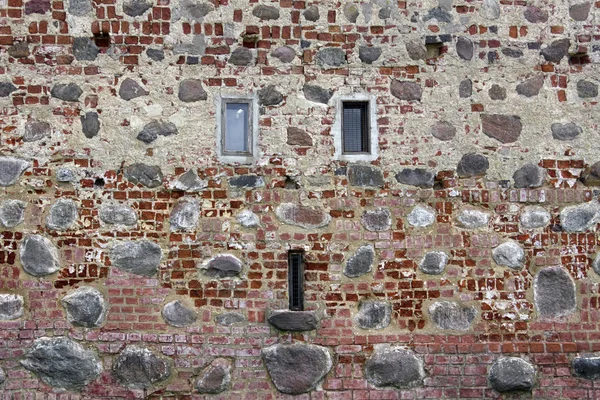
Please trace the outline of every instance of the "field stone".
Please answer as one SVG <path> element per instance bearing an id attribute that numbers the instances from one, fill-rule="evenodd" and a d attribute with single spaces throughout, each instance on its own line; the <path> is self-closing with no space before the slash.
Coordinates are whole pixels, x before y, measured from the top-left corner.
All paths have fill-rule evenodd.
<path id="1" fill-rule="evenodd" d="M 369 187 L 383 187 L 384 181 L 383 174 L 380 169 L 366 165 L 350 165 L 348 172 L 349 181 L 352 186 Z"/>
<path id="2" fill-rule="evenodd" d="M 439 328 L 446 330 L 455 330 L 464 331 L 470 328 L 477 314 L 477 312 L 475 308 L 471 306 L 466 306 L 456 302 L 446 301 L 439 301 L 432 304 L 429 308 L 429 312 L 432 322 Z"/>
<path id="3" fill-rule="evenodd" d="M 97 112 L 90 111 L 86 113 L 82 116 L 80 116 L 80 120 L 82 125 L 82 132 L 87 139 L 95 137 L 99 133 L 100 127 L 99 117 Z"/>
<path id="4" fill-rule="evenodd" d="M 455 137 L 456 133 L 456 129 L 450 122 L 446 121 L 437 121 L 431 125 L 430 130 L 431 135 L 438 139 L 443 141 L 447 141 L 451 140 Z"/>
<path id="5" fill-rule="evenodd" d="M 517 141 L 522 131 L 522 125 L 520 117 L 516 115 L 485 114 L 484 114 L 481 115 L 482 129 L 484 134 L 503 143 L 511 143 Z"/>
<path id="6" fill-rule="evenodd" d="M 472 83 L 471 79 L 465 79 L 460 82 L 459 87 L 459 97 L 462 98 L 469 98 L 472 94 Z"/>
<path id="7" fill-rule="evenodd" d="M 303 88 L 303 92 L 306 99 L 310 101 L 325 104 L 327 104 L 333 95 L 333 91 L 328 89 L 323 88 L 318 86 L 305 84 Z"/>
<path id="8" fill-rule="evenodd" d="M 17 90 L 18 88 L 10 82 L 0 82 L 0 97 L 7 97 L 13 92 Z"/>
<path id="9" fill-rule="evenodd" d="M 178 130 L 176 126 L 172 122 L 153 120 L 144 126 L 142 130 L 137 134 L 137 139 L 147 144 L 154 142 L 159 136 L 169 136 L 173 135 L 178 134 Z"/>
<path id="10" fill-rule="evenodd" d="M 21 295 L 11 294 L 0 294 L 0 321 L 4 321 L 13 320 L 17 319 L 23 316 L 24 310 L 23 308 L 24 304 L 24 300 Z"/>
<path id="11" fill-rule="evenodd" d="M 286 224 L 299 226 L 308 229 L 314 229 L 327 226 L 331 221 L 331 216 L 322 209 L 290 203 L 282 203 L 276 208 L 275 212 L 277 217 Z"/>
<path id="12" fill-rule="evenodd" d="M 137 224 L 137 216 L 134 210 L 130 207 L 123 205 L 103 205 L 100 209 L 98 214 L 101 221 L 107 224 L 118 225 L 133 226 Z"/>
<path id="13" fill-rule="evenodd" d="M 581 79 L 577 83 L 576 87 L 579 98 L 593 98 L 598 96 L 598 85 L 592 82 L 586 80 Z M 1 90 L 0 92 L 0 98 L 1 96 Z"/>
<path id="14" fill-rule="evenodd" d="M 49 0 L 30 0 L 25 3 L 25 7 L 24 9 L 25 15 L 38 14 L 44 14 L 51 9 L 51 4 Z"/>
<path id="15" fill-rule="evenodd" d="M 150 93 L 144 89 L 134 80 L 130 78 L 125 78 L 121 84 L 118 92 L 120 97 L 124 100 L 128 101 L 138 97 L 146 96 Z"/>
<path id="16" fill-rule="evenodd" d="M 6 228 L 11 228 L 15 227 L 24 221 L 24 211 L 27 205 L 28 204 L 20 200 L 4 200 L 0 205 L 0 223 Z"/>
<path id="17" fill-rule="evenodd" d="M 424 21 L 427 21 L 431 19 L 435 19 L 439 22 L 443 22 L 447 23 L 452 22 L 452 14 L 440 7 L 435 7 L 431 9 L 430 9 L 426 15 L 423 18 Z"/>
<path id="18" fill-rule="evenodd" d="M 200 205 L 197 200 L 183 198 L 178 201 L 170 215 L 170 228 L 172 231 L 179 230 L 191 229 L 195 228 L 198 222 L 200 214 Z"/>
<path id="19" fill-rule="evenodd" d="M 495 20 L 499 18 L 501 13 L 500 7 L 499 0 L 484 0 L 480 9 L 480 13 L 482 17 L 491 20 Z"/>
<path id="20" fill-rule="evenodd" d="M 197 321 L 197 315 L 195 311 L 187 307 L 179 300 L 175 300 L 166 304 L 163 308 L 161 314 L 164 320 L 170 325 L 177 327 L 186 327 L 191 325 Z"/>
<path id="21" fill-rule="evenodd" d="M 412 169 L 406 168 L 399 172 L 395 176 L 396 180 L 400 183 L 417 187 L 422 188 L 432 188 L 434 184 L 435 173 L 425 169 L 420 168 Z"/>
<path id="22" fill-rule="evenodd" d="M 457 220 L 460 226 L 466 229 L 475 229 L 487 226 L 490 218 L 490 213 L 471 208 L 466 208 L 461 211 L 457 217 Z"/>
<path id="23" fill-rule="evenodd" d="M 204 34 L 194 34 L 190 42 L 180 43 L 173 45 L 172 50 L 173 54 L 181 54 L 196 55 L 201 56 L 205 54 L 207 45 Z"/>
<path id="24" fill-rule="evenodd" d="M 431 251 L 427 252 L 419 264 L 419 270 L 426 274 L 434 275 L 438 275 L 444 272 L 446 266 L 448 261 L 448 256 L 445 252 L 439 251 Z"/>
<path id="25" fill-rule="evenodd" d="M 356 4 L 350 3 L 348 3 L 344 6 L 343 11 L 344 17 L 351 23 L 356 23 L 357 20 L 359 15 L 359 10 Z"/>
<path id="26" fill-rule="evenodd" d="M 524 12 L 524 16 L 527 21 L 531 23 L 545 23 L 548 21 L 549 13 L 545 10 L 540 9 L 539 7 L 533 6 L 528 6 Z"/>
<path id="27" fill-rule="evenodd" d="M 43 337 L 36 339 L 31 347 L 20 361 L 21 365 L 28 370 L 34 372 L 42 381 L 50 386 L 72 390 L 77 390 L 85 386 L 97 378 L 102 370 L 101 362 L 95 352 L 85 348 L 68 337 Z"/>
<path id="28" fill-rule="evenodd" d="M 297 146 L 307 146 L 309 147 L 313 145 L 313 143 L 311 135 L 305 131 L 301 129 L 293 127 L 287 127 L 287 144 Z"/>
<path id="29" fill-rule="evenodd" d="M 94 61 L 97 57 L 100 51 L 94 41 L 86 37 L 76 37 L 73 41 L 72 50 L 73 56 L 79 61 Z"/>
<path id="30" fill-rule="evenodd" d="M 533 188 L 540 187 L 544 184 L 546 172 L 544 168 L 532 163 L 528 163 L 523 166 L 516 171 L 513 175 L 514 185 L 515 188 Z"/>
<path id="31" fill-rule="evenodd" d="M 521 213 L 520 218 L 520 223 L 523 228 L 528 229 L 544 228 L 550 223 L 551 217 L 550 213 L 547 210 L 540 206 L 526 206 Z"/>
<path id="32" fill-rule="evenodd" d="M 294 49 L 288 46 L 281 46 L 274 50 L 270 55 L 276 58 L 280 61 L 284 63 L 289 63 L 293 61 L 296 57 L 296 53 Z"/>
<path id="33" fill-rule="evenodd" d="M 390 7 L 384 7 L 380 9 L 378 13 L 378 17 L 382 20 L 383 20 L 387 19 L 391 17 L 392 11 Z"/>
<path id="34" fill-rule="evenodd" d="M 237 221 L 243 226 L 247 228 L 255 228 L 260 226 L 260 220 L 258 216 L 253 212 L 250 210 L 243 210 L 243 211 L 239 213 L 237 217 Z"/>
<path id="35" fill-rule="evenodd" d="M 218 394 L 228 389 L 231 383 L 231 379 L 232 361 L 224 358 L 215 358 L 208 367 L 204 369 L 196 381 L 195 387 L 198 392 L 202 394 Z"/>
<path id="36" fill-rule="evenodd" d="M 259 90 L 258 93 L 259 103 L 264 106 L 273 106 L 281 103 L 284 99 L 283 94 L 276 90 L 275 85 L 269 85 L 264 88 Z"/>
<path id="37" fill-rule="evenodd" d="M 317 65 L 324 66 L 336 67 L 340 66 L 346 62 L 346 55 L 344 50 L 338 47 L 327 47 L 318 51 L 315 58 Z"/>
<path id="38" fill-rule="evenodd" d="M 144 163 L 134 163 L 125 168 L 124 174 L 126 179 L 135 184 L 140 184 L 149 188 L 156 188 L 162 184 L 163 177 L 162 172 L 159 166 L 143 164 Z"/>
<path id="39" fill-rule="evenodd" d="M 251 50 L 247 48 L 243 47 L 239 47 L 234 50 L 229 58 L 228 62 L 237 66 L 248 66 L 252 64 L 253 58 Z"/>
<path id="40" fill-rule="evenodd" d="M 375 257 L 375 251 L 373 245 L 364 245 L 359 247 L 354 255 L 350 257 L 344 268 L 343 272 L 346 276 L 351 278 L 358 277 L 371 272 L 372 270 L 373 264 Z"/>
<path id="41" fill-rule="evenodd" d="M 502 54 L 508 57 L 513 58 L 518 58 L 523 57 L 523 51 L 519 49 L 507 47 L 502 49 Z"/>
<path id="42" fill-rule="evenodd" d="M 193 0 L 184 0 L 180 2 L 180 15 L 185 18 L 189 19 L 191 21 L 202 22 L 204 17 L 209 13 L 214 10 L 214 5 L 209 2 L 200 2 Z"/>
<path id="43" fill-rule="evenodd" d="M 202 81 L 199 79 L 186 79 L 180 82 L 178 92 L 178 99 L 186 103 L 195 102 L 205 100 L 207 100 L 208 95 L 202 85 Z"/>
<path id="44" fill-rule="evenodd" d="M 414 39 L 405 41 L 405 47 L 410 59 L 417 61 L 418 60 L 423 60 L 427 58 L 427 50 L 425 45 L 422 40 Z"/>
<path id="45" fill-rule="evenodd" d="M 416 205 L 407 216 L 407 222 L 412 226 L 421 228 L 431 226 L 436 220 L 436 215 L 435 211 L 430 207 L 426 206 Z"/>
<path id="46" fill-rule="evenodd" d="M 574 4 L 569 7 L 569 14 L 572 19 L 579 22 L 586 21 L 589 15 L 591 4 L 589 1 L 577 4 Z"/>
<path id="47" fill-rule="evenodd" d="M 368 300 L 366 301 L 360 301 L 358 308 L 358 312 L 354 318 L 354 323 L 359 327 L 363 329 L 375 329 L 377 330 L 386 328 L 391 323 L 391 314 L 392 308 L 391 304 L 385 301 L 376 301 Z"/>
<path id="48" fill-rule="evenodd" d="M 67 102 L 78 102 L 79 98 L 83 92 L 81 88 L 75 83 L 70 83 L 68 84 L 57 84 L 52 87 L 51 92 L 51 96 Z"/>
<path id="49" fill-rule="evenodd" d="M 553 42 L 545 48 L 541 50 L 540 54 L 544 57 L 546 61 L 554 63 L 560 63 L 563 57 L 567 56 L 570 45 L 570 39 L 561 39 Z"/>
<path id="50" fill-rule="evenodd" d="M 162 256 L 162 249 L 158 244 L 145 240 L 140 240 L 136 241 L 128 241 L 115 245 L 110 253 L 111 264 L 123 271 L 142 276 L 150 277 L 156 275 Z"/>
<path id="51" fill-rule="evenodd" d="M 474 50 L 474 46 L 472 41 L 464 37 L 458 37 L 456 44 L 456 50 L 459 57 L 463 59 L 468 61 L 473 58 Z"/>
<path id="52" fill-rule="evenodd" d="M 576 138 L 583 132 L 582 128 L 574 123 L 570 122 L 571 123 L 553 123 L 551 126 L 551 130 L 553 138 L 557 140 L 564 141 L 572 140 Z"/>
<path id="53" fill-rule="evenodd" d="M 82 327 L 91 328 L 100 326 L 104 320 L 105 315 L 107 310 L 106 303 L 102 294 L 97 289 L 90 287 L 81 287 L 61 299 L 61 304 L 66 309 L 67 319 L 73 325 Z"/>
<path id="54" fill-rule="evenodd" d="M 228 326 L 241 323 L 246 322 L 246 318 L 243 314 L 236 312 L 228 312 L 220 314 L 215 317 L 215 322 L 220 325 L 224 326 Z"/>
<path id="55" fill-rule="evenodd" d="M 243 264 L 237 257 L 227 254 L 220 254 L 212 258 L 201 267 L 203 275 L 212 278 L 225 278 L 238 276 L 242 270 Z"/>
<path id="56" fill-rule="evenodd" d="M 491 387 L 498 392 L 531 391 L 535 383 L 535 370 L 532 364 L 518 357 L 500 357 L 492 365 L 488 373 L 488 379 Z"/>
<path id="57" fill-rule="evenodd" d="M 78 217 L 78 211 L 76 203 L 70 199 L 58 199 L 50 208 L 48 216 L 46 218 L 46 226 L 50 229 L 61 231 L 69 229 L 74 224 Z"/>
<path id="58" fill-rule="evenodd" d="M 392 80 L 390 87 L 390 93 L 395 97 L 401 100 L 410 101 L 421 101 L 422 93 L 422 89 L 420 85 L 414 82 L 406 81 Z"/>
<path id="59" fill-rule="evenodd" d="M 600 379 L 600 357 L 595 355 L 586 355 L 584 354 L 573 359 L 572 362 L 573 375 L 579 377 L 591 380 L 596 380 Z"/>
<path id="60" fill-rule="evenodd" d="M 262 20 L 275 20 L 280 17 L 279 8 L 272 6 L 262 5 L 258 5 L 252 10 L 252 14 L 256 17 Z"/>
<path id="61" fill-rule="evenodd" d="M 77 181 L 77 177 L 75 173 L 72 169 L 68 168 L 59 168 L 56 174 L 58 183 L 59 182 L 73 182 Z"/>
<path id="62" fill-rule="evenodd" d="M 208 187 L 208 182 L 199 178 L 195 168 L 193 168 L 180 175 L 173 185 L 174 189 L 177 190 L 189 192 L 198 192 Z"/>
<path id="63" fill-rule="evenodd" d="M 311 5 L 313 6 L 308 7 L 303 13 L 304 18 L 308 21 L 315 22 L 319 20 L 320 16 L 318 7 L 315 5 Z"/>
<path id="64" fill-rule="evenodd" d="M 68 10 L 71 15 L 78 16 L 83 16 L 88 13 L 92 11 L 93 8 L 90 0 L 69 0 L 69 6 Z"/>
<path id="65" fill-rule="evenodd" d="M 24 142 L 31 142 L 40 140 L 47 137 L 50 137 L 51 133 L 51 127 L 49 123 L 44 121 L 34 120 L 29 120 L 25 125 L 25 131 L 22 138 Z"/>
<path id="66" fill-rule="evenodd" d="M 545 318 L 555 318 L 565 316 L 571 314 L 576 311 L 577 305 L 575 284 L 567 271 L 563 268 L 558 266 L 544 268 L 535 275 L 533 287 L 535 307 L 540 317 Z"/>
<path id="67" fill-rule="evenodd" d="M 508 267 L 512 269 L 518 270 L 522 268 L 524 264 L 525 258 L 525 254 L 523 248 L 515 241 L 510 240 L 503 243 L 498 246 L 492 250 L 492 257 L 496 264 Z"/>
<path id="68" fill-rule="evenodd" d="M 485 174 L 489 167 L 489 162 L 485 156 L 479 154 L 473 153 L 468 153 L 463 155 L 457 166 L 457 173 L 459 177 L 472 177 L 476 176 L 485 175 Z"/>
<path id="69" fill-rule="evenodd" d="M 164 50 L 162 49 L 157 49 L 149 48 L 146 50 L 146 54 L 151 60 L 159 62 L 165 59 Z"/>
<path id="70" fill-rule="evenodd" d="M 59 258 L 57 249 L 50 240 L 40 235 L 30 235 L 25 238 L 20 247 L 20 260 L 24 271 L 33 276 L 39 277 L 52 274 L 60 269 Z"/>
<path id="71" fill-rule="evenodd" d="M 365 375 L 368 382 L 377 387 L 385 387 L 410 388 L 421 385 L 425 375 L 423 367 L 423 363 L 412 350 L 406 350 L 401 347 L 388 345 L 378 345 L 372 355 L 365 364 Z"/>
<path id="72" fill-rule="evenodd" d="M 135 17 L 143 15 L 144 13 L 152 8 L 152 3 L 145 0 L 132 0 L 123 3 L 123 11 L 127 16 Z"/>
<path id="73" fill-rule="evenodd" d="M 317 329 L 319 322 L 314 312 L 308 311 L 272 310 L 268 318 L 268 322 L 279 330 L 288 331 L 309 331 Z"/>
<path id="74" fill-rule="evenodd" d="M 28 42 L 24 41 L 23 42 L 19 42 L 8 48 L 7 51 L 10 56 L 14 58 L 27 58 L 29 55 L 29 46 Z M 83 0 L 88 2 L 90 1 L 88 0 Z"/>
<path id="75" fill-rule="evenodd" d="M 540 74 L 533 77 L 527 79 L 516 86 L 516 91 L 518 94 L 529 98 L 530 97 L 537 96 L 542 88 L 544 83 L 544 76 Z"/>
<path id="76" fill-rule="evenodd" d="M 489 90 L 488 93 L 489 97 L 493 100 L 505 100 L 507 96 L 506 89 L 497 84 L 493 84 Z"/>
<path id="77" fill-rule="evenodd" d="M 380 47 L 370 46 L 359 46 L 359 59 L 363 62 L 367 64 L 371 64 L 379 59 L 382 53 L 382 49 Z"/>
<path id="78" fill-rule="evenodd" d="M 595 201 L 590 202 L 577 205 L 564 207 L 560 213 L 560 220 L 562 228 L 565 232 L 584 232 L 594 227 L 598 222 L 600 218 L 600 204 Z"/>
<path id="79" fill-rule="evenodd" d="M 112 373 L 115 378 L 124 386 L 136 389 L 145 389 L 168 378 L 172 372 L 169 363 L 147 348 L 134 345 L 128 345 L 118 356 L 113 364 Z"/>
<path id="80" fill-rule="evenodd" d="M 365 210 L 361 218 L 361 222 L 365 228 L 369 231 L 383 231 L 388 230 L 391 226 L 392 221 L 391 216 L 389 209 L 385 208 L 379 208 L 374 210 Z"/>
<path id="81" fill-rule="evenodd" d="M 264 347 L 261 351 L 263 361 L 270 377 L 277 390 L 286 394 L 300 394 L 309 392 L 316 388 L 317 384 L 324 378 L 331 369 L 333 364 L 330 353 L 326 347 L 302 343 L 295 343 L 293 344 L 275 344 L 268 347 Z"/>

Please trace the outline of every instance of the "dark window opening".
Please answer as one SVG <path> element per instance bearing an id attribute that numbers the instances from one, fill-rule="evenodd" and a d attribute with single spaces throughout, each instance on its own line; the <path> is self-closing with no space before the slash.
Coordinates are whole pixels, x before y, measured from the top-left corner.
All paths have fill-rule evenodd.
<path id="1" fill-rule="evenodd" d="M 289 309 L 295 311 L 303 311 L 304 307 L 304 295 L 303 291 L 304 281 L 304 266 L 303 257 L 304 255 L 302 251 L 289 251 L 288 256 L 288 287 Z"/>
<path id="2" fill-rule="evenodd" d="M 110 47 L 111 43 L 110 36 L 108 32 L 100 32 L 94 34 L 94 42 L 98 48 L 106 48 Z"/>
<path id="3" fill-rule="evenodd" d="M 103 178 L 96 178 L 94 182 L 94 187 L 99 188 L 103 188 L 105 184 L 105 182 Z"/>
<path id="4" fill-rule="evenodd" d="M 343 102 L 342 127 L 343 154 L 360 153 L 370 153 L 369 132 L 369 114 L 368 110 L 369 102 Z"/>

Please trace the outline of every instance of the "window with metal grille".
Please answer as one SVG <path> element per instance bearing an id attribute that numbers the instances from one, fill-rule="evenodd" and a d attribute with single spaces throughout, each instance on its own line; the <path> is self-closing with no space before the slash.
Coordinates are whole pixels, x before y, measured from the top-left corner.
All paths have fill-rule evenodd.
<path id="1" fill-rule="evenodd" d="M 369 130 L 369 117 L 368 113 L 369 107 L 369 102 L 350 101 L 341 102 L 343 107 L 342 120 L 342 145 L 344 154 L 363 153 L 370 153 Z"/>
<path id="2" fill-rule="evenodd" d="M 222 123 L 221 150 L 223 155 L 251 155 L 252 151 L 252 134 L 251 130 L 252 112 L 252 107 L 251 100 L 237 99 L 223 100 L 222 107 L 222 115 L 221 119 Z"/>
<path id="3" fill-rule="evenodd" d="M 304 266 L 303 257 L 304 255 L 302 251 L 288 251 L 288 287 L 289 309 L 295 311 L 302 311 L 304 308 L 304 297 L 303 293 L 304 277 Z"/>

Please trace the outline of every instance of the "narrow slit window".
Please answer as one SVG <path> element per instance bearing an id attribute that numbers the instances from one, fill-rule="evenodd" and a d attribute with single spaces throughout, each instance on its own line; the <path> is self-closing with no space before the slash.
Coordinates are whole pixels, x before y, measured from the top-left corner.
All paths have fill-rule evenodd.
<path id="1" fill-rule="evenodd" d="M 289 309 L 295 311 L 302 311 L 304 308 L 304 295 L 303 291 L 304 281 L 304 273 L 303 252 L 299 251 L 290 251 L 288 254 L 288 287 Z"/>
<path id="2" fill-rule="evenodd" d="M 237 100 L 233 101 L 228 101 L 224 102 L 223 111 L 223 122 L 222 143 L 223 155 L 251 155 L 252 144 L 251 120 L 251 103 Z"/>
<path id="3" fill-rule="evenodd" d="M 364 153 L 370 153 L 369 128 L 369 102 L 343 102 L 342 127 L 343 154 Z"/>

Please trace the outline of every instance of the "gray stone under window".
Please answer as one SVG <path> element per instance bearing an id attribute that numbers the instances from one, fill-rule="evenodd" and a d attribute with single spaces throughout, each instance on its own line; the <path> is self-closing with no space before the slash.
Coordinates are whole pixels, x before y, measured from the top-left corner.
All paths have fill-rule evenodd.
<path id="1" fill-rule="evenodd" d="M 218 109 L 220 111 L 217 115 L 217 140 L 218 154 L 220 161 L 228 163 L 240 163 L 245 164 L 253 162 L 257 154 L 258 126 L 258 122 L 256 108 L 256 99 L 253 97 L 221 96 L 217 101 Z"/>

